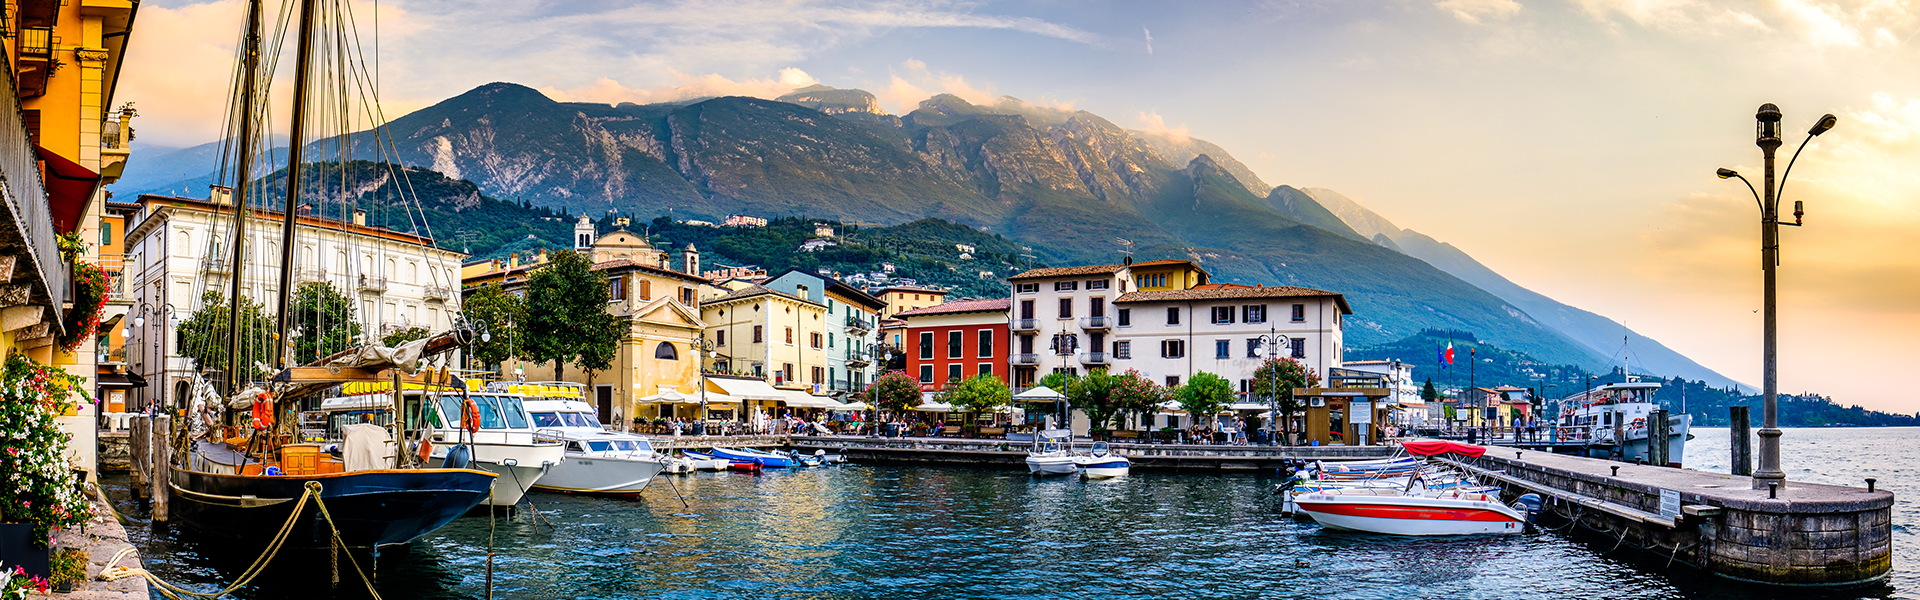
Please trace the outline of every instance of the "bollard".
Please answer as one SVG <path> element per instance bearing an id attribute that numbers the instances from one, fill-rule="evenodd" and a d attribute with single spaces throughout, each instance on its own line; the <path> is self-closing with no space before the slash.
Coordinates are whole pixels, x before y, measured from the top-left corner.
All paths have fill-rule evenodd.
<path id="1" fill-rule="evenodd" d="M 130 488 L 135 498 L 145 498 L 149 490 L 148 479 L 148 463 L 151 419 L 146 415 L 135 415 L 130 419 L 131 425 L 128 438 L 129 446 L 129 467 L 131 483 Z"/>
<path id="2" fill-rule="evenodd" d="M 1749 432 L 1750 424 L 1748 406 L 1729 406 L 1730 422 L 1731 448 L 1731 474 L 1738 476 L 1752 476 L 1751 443 Z"/>
<path id="3" fill-rule="evenodd" d="M 170 417 L 166 415 L 159 415 L 153 418 L 153 435 L 151 445 L 151 451 L 152 522 L 157 523 L 167 522 L 168 518 L 171 443 Z"/>
<path id="4" fill-rule="evenodd" d="M 1777 495 L 1778 483 L 1768 483 L 1769 495 L 1769 499 L 1777 499 Z"/>
<path id="5" fill-rule="evenodd" d="M 1877 479 L 1875 478 L 1866 478 L 1865 481 L 1867 484 L 1867 488 L 1869 492 L 1874 492 L 1876 487 Z"/>
<path id="6" fill-rule="evenodd" d="M 1519 451 L 1516 451 L 1516 460 L 1521 459 L 1523 453 Z"/>
<path id="7" fill-rule="evenodd" d="M 1612 472 L 1612 476 L 1617 477 L 1620 466 L 1611 466 Z"/>

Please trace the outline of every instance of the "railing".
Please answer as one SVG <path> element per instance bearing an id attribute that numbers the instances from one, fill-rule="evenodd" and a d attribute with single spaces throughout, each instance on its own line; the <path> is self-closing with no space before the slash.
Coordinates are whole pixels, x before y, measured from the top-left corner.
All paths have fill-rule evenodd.
<path id="1" fill-rule="evenodd" d="M 432 285 L 424 287 L 424 295 L 426 300 L 430 302 L 443 302 L 451 298 L 454 292 L 449 286 Z"/>
<path id="2" fill-rule="evenodd" d="M 35 267 L 55 310 L 61 308 L 68 301 L 71 273 L 58 251 L 47 192 L 41 177 L 36 153 L 29 143 L 29 137 L 19 99 L 15 69 L 0 69 L 6 73 L 7 89 L 0 103 L 0 190 L 3 190 L 5 215 L 0 215 L 0 221 L 11 221 L 7 237 L 18 236 L 24 244 L 25 259 Z"/>
<path id="3" fill-rule="evenodd" d="M 357 281 L 357 288 L 364 291 L 385 292 L 388 288 L 387 279 L 383 277 L 371 277 L 364 275 L 360 275 Z"/>
<path id="4" fill-rule="evenodd" d="M 1089 330 L 1107 330 L 1112 328 L 1112 322 L 1111 318 L 1104 316 L 1089 316 L 1081 319 L 1081 328 Z"/>
<path id="5" fill-rule="evenodd" d="M 863 332 L 872 330 L 872 323 L 865 319 L 855 316 L 847 316 L 845 324 L 846 328 Z"/>
<path id="6" fill-rule="evenodd" d="M 299 268 L 295 270 L 295 280 L 298 282 L 327 282 L 328 272 L 325 268 L 307 267 L 305 268 Z"/>
<path id="7" fill-rule="evenodd" d="M 1028 319 L 1013 319 L 1010 325 L 1011 330 L 1017 332 L 1038 331 L 1038 319 L 1026 318 Z"/>
<path id="8" fill-rule="evenodd" d="M 1011 355 L 1009 362 L 1015 366 L 1035 366 L 1039 364 L 1039 355 L 1034 353 L 1016 353 Z"/>
<path id="9" fill-rule="evenodd" d="M 1080 360 L 1083 364 L 1094 365 L 1102 365 L 1109 364 L 1110 360 L 1108 354 L 1104 352 L 1088 352 L 1080 354 Z"/>
<path id="10" fill-rule="evenodd" d="M 858 367 L 870 364 L 869 355 L 865 352 L 861 350 L 850 350 L 846 353 L 845 360 L 848 365 Z"/>
<path id="11" fill-rule="evenodd" d="M 223 258 L 212 258 L 202 262 L 202 271 L 206 273 L 222 274 L 231 272 L 229 262 Z"/>
<path id="12" fill-rule="evenodd" d="M 106 274 L 108 282 L 106 292 L 107 298 L 111 301 L 123 301 L 127 299 L 125 266 L 124 255 L 120 254 L 101 254 L 96 265 Z"/>

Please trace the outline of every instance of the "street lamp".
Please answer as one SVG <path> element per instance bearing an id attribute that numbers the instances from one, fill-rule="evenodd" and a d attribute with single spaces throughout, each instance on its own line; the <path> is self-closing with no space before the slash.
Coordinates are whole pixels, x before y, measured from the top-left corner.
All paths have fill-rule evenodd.
<path id="1" fill-rule="evenodd" d="M 147 323 L 146 316 L 150 314 L 160 317 L 165 316 L 164 320 L 156 318 L 153 328 L 159 331 L 153 336 L 155 351 L 153 357 L 159 364 L 157 371 L 161 376 L 149 380 L 160 382 L 156 401 L 164 406 L 167 383 L 164 376 L 166 370 L 164 348 L 164 332 L 179 325 L 179 318 L 173 305 L 169 303 L 162 304 L 158 308 L 143 301 L 130 326 L 124 326 L 121 332 L 123 341 L 129 339 L 133 328 L 145 328 Z M 149 371 L 154 371 L 153 362 L 149 361 Z"/>
<path id="2" fill-rule="evenodd" d="M 887 342 L 866 342 L 865 347 L 869 360 L 875 360 L 880 361 L 881 367 L 875 369 L 876 375 L 873 381 L 866 383 L 870 389 L 881 375 L 884 375 L 884 369 L 891 361 L 891 357 L 895 349 Z M 871 427 L 875 427 L 876 437 L 878 432 L 878 402 L 869 402 L 869 409 L 872 417 L 869 422 Z"/>
<path id="3" fill-rule="evenodd" d="M 1752 476 L 1752 489 L 1767 489 L 1772 486 L 1785 487 L 1785 475 L 1779 463 L 1779 440 L 1783 432 L 1778 428 L 1777 367 L 1776 273 L 1779 262 L 1779 225 L 1800 226 L 1804 212 L 1800 200 L 1794 203 L 1794 224 L 1780 223 L 1778 211 L 1779 199 L 1794 162 L 1810 140 L 1837 125 L 1837 118 L 1831 114 L 1823 115 L 1808 131 L 1776 185 L 1774 173 L 1776 151 L 1782 143 L 1779 126 L 1782 114 L 1774 104 L 1761 105 L 1757 111 L 1756 145 L 1762 149 L 1764 168 L 1763 190 L 1754 190 L 1750 181 L 1731 169 L 1721 168 L 1715 172 L 1720 179 L 1739 178 L 1750 188 L 1761 212 L 1761 250 L 1763 277 L 1763 426 L 1760 431 L 1760 455 L 1758 468 Z"/>
<path id="4" fill-rule="evenodd" d="M 706 396 L 707 384 L 708 358 L 714 353 L 716 346 L 702 334 L 690 344 L 696 355 L 699 373 L 700 411 L 700 430 L 703 435 L 707 417 L 707 403 Z"/>
<path id="5" fill-rule="evenodd" d="M 1269 402 L 1272 413 L 1277 417 L 1281 416 L 1279 401 L 1280 392 L 1277 382 L 1278 370 L 1277 366 L 1278 354 L 1281 342 L 1289 339 L 1278 335 L 1276 326 L 1270 319 L 1270 333 L 1256 337 L 1254 342 L 1266 350 L 1269 372 Z M 1282 426 L 1275 429 L 1275 436 L 1274 445 L 1278 445 L 1279 436 L 1284 435 L 1285 429 L 1290 426 L 1283 421 L 1275 420 Z"/>

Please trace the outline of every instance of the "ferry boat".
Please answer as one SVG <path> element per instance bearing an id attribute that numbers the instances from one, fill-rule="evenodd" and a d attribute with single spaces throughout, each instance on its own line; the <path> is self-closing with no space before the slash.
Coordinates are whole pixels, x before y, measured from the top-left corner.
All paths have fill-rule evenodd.
<path id="1" fill-rule="evenodd" d="M 1652 463 L 1649 447 L 1652 430 L 1648 423 L 1662 407 L 1654 398 L 1654 393 L 1661 387 L 1660 383 L 1640 381 L 1638 377 L 1629 375 L 1625 382 L 1601 385 L 1565 399 L 1563 411 L 1549 436 L 1556 452 L 1635 463 Z M 1683 467 L 1685 444 L 1690 437 L 1691 414 L 1668 414 L 1667 448 L 1665 466 Z"/>
<path id="2" fill-rule="evenodd" d="M 565 460 L 554 466 L 533 486 L 537 489 L 561 492 L 621 496 L 637 496 L 659 474 L 668 468 L 668 459 L 657 453 L 646 436 L 605 430 L 598 421 L 593 407 L 582 400 L 562 398 L 537 398 L 527 400 L 525 404 L 533 419 L 536 439 L 551 440 L 565 444 Z"/>

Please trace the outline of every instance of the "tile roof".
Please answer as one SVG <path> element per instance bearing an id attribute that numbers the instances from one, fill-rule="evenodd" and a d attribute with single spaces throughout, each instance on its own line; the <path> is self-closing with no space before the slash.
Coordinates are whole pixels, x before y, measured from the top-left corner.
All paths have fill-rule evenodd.
<path id="1" fill-rule="evenodd" d="M 953 301 L 934 306 L 895 313 L 894 318 L 943 314 L 953 314 L 979 312 L 1006 311 L 1011 305 L 1011 299 L 1002 298 L 996 299 L 962 300 Z"/>
<path id="2" fill-rule="evenodd" d="M 756 284 L 707 300 L 702 304 L 724 302 L 744 299 L 764 295 L 772 295 L 800 303 L 814 305 L 819 304 L 761 286 Z"/>
<path id="3" fill-rule="evenodd" d="M 1161 259 L 1156 260 L 1133 263 L 1131 267 L 1156 266 L 1182 264 L 1192 265 L 1193 261 L 1174 259 Z"/>
<path id="4" fill-rule="evenodd" d="M 1008 277 L 1009 281 L 1019 280 L 1115 273 L 1122 269 L 1125 265 L 1094 265 L 1088 266 L 1041 268 L 1031 269 L 1015 275 Z"/>
<path id="5" fill-rule="evenodd" d="M 1220 287 L 1209 286 L 1186 290 L 1171 290 L 1137 291 L 1124 294 L 1114 300 L 1113 304 L 1130 303 L 1187 301 L 1226 299 L 1333 297 L 1344 314 L 1352 314 L 1352 310 L 1340 293 L 1293 286 L 1244 286 L 1224 285 Z"/>
<path id="6" fill-rule="evenodd" d="M 631 268 L 656 274 L 671 276 L 699 283 L 711 283 L 710 279 L 700 276 L 663 268 L 635 261 L 631 259 L 619 259 L 595 264 L 591 270 L 600 271 L 621 268 Z"/>

